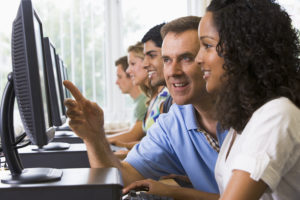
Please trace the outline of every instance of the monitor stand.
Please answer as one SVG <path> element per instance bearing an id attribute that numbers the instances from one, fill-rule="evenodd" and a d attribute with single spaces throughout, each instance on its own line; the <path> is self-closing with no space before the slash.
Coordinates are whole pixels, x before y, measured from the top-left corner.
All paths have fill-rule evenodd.
<path id="1" fill-rule="evenodd" d="M 61 179 L 62 175 L 62 170 L 60 170 L 52 168 L 25 168 L 27 169 L 23 169 L 21 174 L 12 175 L 8 175 L 0 180 L 2 181 L 0 182 L 7 184 L 28 184 L 37 183 L 48 182 L 57 181 Z"/>
<path id="2" fill-rule="evenodd" d="M 1 199 L 10 200 L 8 199 L 37 200 L 69 200 L 67 199 L 76 200 L 80 200 L 84 199 L 93 200 L 97 200 L 101 199 L 108 200 L 120 200 L 122 197 L 122 188 L 123 186 L 121 174 L 118 169 L 114 168 L 76 168 L 72 169 L 62 169 L 63 175 L 61 180 L 54 182 L 31 184 L 0 184 L 0 189 Z M 10 171 L 0 171 L 0 177 L 2 177 L 5 173 Z"/>
<path id="3" fill-rule="evenodd" d="M 83 143 L 83 140 L 74 133 L 75 132 L 69 131 L 57 131 L 56 129 L 54 139 L 53 138 L 52 142 L 65 142 L 70 144 L 74 144 Z"/>
<path id="4" fill-rule="evenodd" d="M 13 82 L 13 73 L 8 74 L 8 81 L 4 90 L 1 103 L 0 110 L 0 131 L 2 147 L 5 157 L 8 166 L 11 173 L 5 178 L 1 179 L 1 183 L 12 184 L 30 183 L 45 182 L 56 181 L 61 179 L 62 174 L 61 170 L 46 168 L 28 169 L 24 169 L 21 162 L 16 146 L 14 127 L 13 121 L 14 123 L 13 115 L 15 98 L 15 94 Z"/>
<path id="5" fill-rule="evenodd" d="M 34 145 L 32 148 L 33 151 L 50 151 L 59 150 L 57 151 L 62 150 L 66 150 L 70 148 L 70 144 L 69 143 L 59 142 L 52 142 L 46 145 L 41 148 L 38 148 L 40 147 Z"/>

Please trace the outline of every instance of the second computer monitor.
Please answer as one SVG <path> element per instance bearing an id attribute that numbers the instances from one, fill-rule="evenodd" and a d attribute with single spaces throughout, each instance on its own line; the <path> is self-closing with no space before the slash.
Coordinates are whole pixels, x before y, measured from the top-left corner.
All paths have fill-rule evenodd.
<path id="1" fill-rule="evenodd" d="M 70 80 L 68 78 L 68 73 L 67 69 L 64 64 L 63 60 L 57 55 L 57 61 L 59 64 L 60 68 L 60 72 L 62 80 L 62 81 L 66 80 Z M 63 89 L 63 93 L 64 99 L 68 98 L 72 98 L 71 97 L 69 90 L 67 90 L 64 86 Z"/>
<path id="2" fill-rule="evenodd" d="M 44 40 L 44 48 L 45 52 L 46 68 L 47 76 L 51 106 L 51 112 L 53 125 L 58 126 L 60 126 L 65 123 L 66 120 L 65 109 L 64 105 L 62 103 L 63 99 L 61 96 L 62 86 L 62 82 L 59 71 L 58 72 L 59 67 L 57 66 L 56 59 L 56 54 L 54 45 L 50 42 L 49 38 L 45 37 Z"/>

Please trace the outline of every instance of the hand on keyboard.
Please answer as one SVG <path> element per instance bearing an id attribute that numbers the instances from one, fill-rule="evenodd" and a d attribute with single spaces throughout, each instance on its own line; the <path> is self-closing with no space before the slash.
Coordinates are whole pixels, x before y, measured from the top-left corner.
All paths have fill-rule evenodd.
<path id="1" fill-rule="evenodd" d="M 146 180 L 137 181 L 131 184 L 125 188 L 123 190 L 123 194 L 129 193 L 128 197 L 124 198 L 128 200 L 130 199 L 132 200 L 147 199 L 147 197 L 143 197 L 140 195 L 149 196 L 148 200 L 149 199 L 173 199 L 171 198 L 165 198 L 167 197 L 162 198 L 162 196 L 166 196 L 167 192 L 172 192 L 173 189 L 174 191 L 174 186 L 167 185 L 150 179 L 146 179 Z M 135 192 L 138 191 L 149 191 L 149 193 L 143 192 Z M 136 193 L 137 197 L 131 198 L 133 194 L 133 197 Z M 135 191 L 130 193 L 130 191 Z M 177 188 L 177 187 L 175 188 L 176 190 Z"/>

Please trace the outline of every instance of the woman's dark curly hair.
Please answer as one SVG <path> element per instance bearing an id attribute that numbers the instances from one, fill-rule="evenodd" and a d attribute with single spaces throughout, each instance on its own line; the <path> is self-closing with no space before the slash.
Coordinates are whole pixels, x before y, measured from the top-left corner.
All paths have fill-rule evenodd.
<path id="1" fill-rule="evenodd" d="M 244 128 L 254 112 L 257 109 L 268 101 L 283 96 L 288 98 L 300 108 L 300 79 L 299 72 L 300 62 L 299 57 L 300 53 L 299 34 L 292 26 L 290 17 L 279 5 L 272 0 L 212 0 L 211 4 L 208 6 L 207 11 L 213 13 L 214 24 L 218 30 L 220 40 L 217 46 L 217 51 L 219 55 L 223 57 L 225 63 L 223 66 L 225 72 L 222 78 L 226 83 L 220 91 L 218 95 L 217 108 L 217 115 L 221 124 L 224 129 L 234 128 L 237 132 L 241 132 Z"/>

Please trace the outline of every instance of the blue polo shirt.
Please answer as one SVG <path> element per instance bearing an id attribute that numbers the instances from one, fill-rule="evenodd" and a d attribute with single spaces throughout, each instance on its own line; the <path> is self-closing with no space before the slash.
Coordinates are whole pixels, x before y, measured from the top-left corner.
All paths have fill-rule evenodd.
<path id="1" fill-rule="evenodd" d="M 192 183 L 195 189 L 212 193 L 219 193 L 217 184 L 214 175 L 214 170 L 218 154 L 211 146 L 203 133 L 197 131 L 198 125 L 196 118 L 194 106 L 190 105 L 185 105 L 181 106 L 174 104 L 171 107 L 169 112 L 165 114 L 161 114 L 155 124 L 148 130 L 147 134 L 140 143 L 136 145 L 130 152 L 125 160 L 130 164 L 146 178 L 159 179 L 159 177 L 171 174 L 183 175 L 187 175 Z M 222 133 L 217 130 L 217 135 L 220 147 L 228 131 Z"/>

